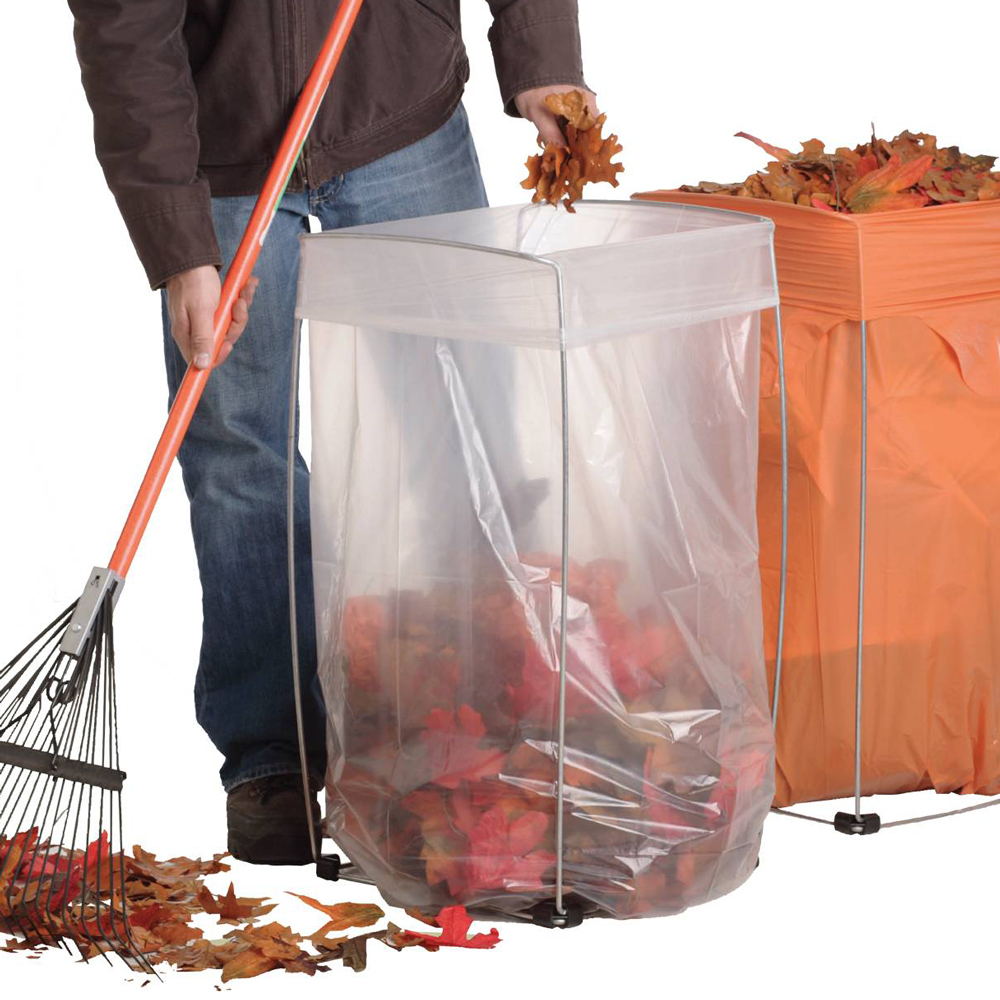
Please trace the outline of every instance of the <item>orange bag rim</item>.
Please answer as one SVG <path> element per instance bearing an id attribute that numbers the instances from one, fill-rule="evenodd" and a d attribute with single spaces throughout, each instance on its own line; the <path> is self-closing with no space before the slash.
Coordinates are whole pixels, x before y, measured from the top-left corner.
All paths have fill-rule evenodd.
<path id="1" fill-rule="evenodd" d="M 727 203 L 735 203 L 731 210 L 746 214 L 761 214 L 750 210 L 749 206 L 767 206 L 766 213 L 774 211 L 804 213 L 830 220 L 832 224 L 845 224 L 860 227 L 870 226 L 885 218 L 904 219 L 937 218 L 941 213 L 963 211 L 969 214 L 976 211 L 983 213 L 993 212 L 1000 213 L 1000 199 L 984 201 L 939 204 L 918 208 L 859 214 L 826 211 L 814 207 L 763 199 L 706 192 L 692 192 L 665 188 L 635 193 L 629 197 L 633 200 L 658 200 L 664 196 L 669 196 L 671 201 L 702 200 L 708 198 L 719 201 L 720 208 Z"/>

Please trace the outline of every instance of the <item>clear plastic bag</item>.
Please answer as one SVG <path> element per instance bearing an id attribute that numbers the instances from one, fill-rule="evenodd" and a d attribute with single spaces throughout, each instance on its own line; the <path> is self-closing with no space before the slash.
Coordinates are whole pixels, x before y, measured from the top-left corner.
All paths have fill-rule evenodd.
<path id="1" fill-rule="evenodd" d="M 773 748 L 764 671 L 756 519 L 759 310 L 775 304 L 770 222 L 733 214 L 647 204 L 584 202 L 575 215 L 545 207 L 490 209 L 304 237 L 298 314 L 309 321 L 313 451 L 311 508 L 321 679 L 329 716 L 328 832 L 392 904 L 430 908 L 456 902 L 514 917 L 561 902 L 618 918 L 673 913 L 736 888 L 752 872 L 773 787 Z"/>

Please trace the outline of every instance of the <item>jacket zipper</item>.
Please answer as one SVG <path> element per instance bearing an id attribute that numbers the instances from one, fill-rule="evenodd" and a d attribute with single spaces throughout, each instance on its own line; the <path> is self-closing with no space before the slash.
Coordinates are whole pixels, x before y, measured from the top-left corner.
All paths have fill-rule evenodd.
<path id="1" fill-rule="evenodd" d="M 291 73 L 295 94 L 296 101 L 301 91 L 302 66 L 299 56 L 303 50 L 305 26 L 299 0 L 289 0 L 288 8 L 289 14 L 288 18 L 290 39 Z M 307 148 L 309 140 L 307 135 L 295 168 L 295 172 L 305 188 L 311 187 Z"/>

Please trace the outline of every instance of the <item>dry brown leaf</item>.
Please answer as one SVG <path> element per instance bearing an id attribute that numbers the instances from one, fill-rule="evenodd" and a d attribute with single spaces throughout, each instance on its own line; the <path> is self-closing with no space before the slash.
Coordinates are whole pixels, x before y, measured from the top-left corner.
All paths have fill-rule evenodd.
<path id="1" fill-rule="evenodd" d="M 348 940 L 347 936 L 333 938 L 317 933 L 309 937 L 309 941 L 314 948 L 319 952 L 333 952 L 338 950 L 342 944 Z"/>
<path id="2" fill-rule="evenodd" d="M 367 966 L 367 942 L 372 939 L 385 941 L 389 930 L 381 930 L 351 938 L 344 942 L 336 956 L 342 959 L 344 965 L 356 972 L 364 971 Z"/>
<path id="3" fill-rule="evenodd" d="M 140 846 L 135 845 L 132 858 L 125 857 L 127 870 L 146 876 L 162 884 L 167 884 L 196 877 L 201 877 L 230 870 L 230 866 L 222 863 L 222 859 L 229 856 L 227 852 L 214 855 L 210 861 L 204 861 L 182 857 L 159 861 L 154 854 L 144 851 Z"/>
<path id="4" fill-rule="evenodd" d="M 207 913 L 220 916 L 219 922 L 240 924 L 271 912 L 277 906 L 276 902 L 265 906 L 265 898 L 236 898 L 234 884 L 230 883 L 229 889 L 225 896 L 216 896 L 206 887 L 202 885 L 197 897 L 199 902 Z"/>
<path id="5" fill-rule="evenodd" d="M 252 978 L 274 970 L 281 967 L 281 963 L 275 959 L 267 957 L 254 949 L 247 949 L 229 960 L 222 969 L 222 983 L 228 982 L 234 979 Z"/>
<path id="6" fill-rule="evenodd" d="M 598 120 L 590 109 L 587 97 L 580 89 L 567 92 L 548 95 L 544 100 L 546 107 L 558 118 L 563 118 L 577 129 L 584 130 L 592 129 Z"/>
<path id="7" fill-rule="evenodd" d="M 158 923 L 151 931 L 152 938 L 161 945 L 186 945 L 203 937 L 203 932 L 200 928 L 189 925 L 179 920 L 171 920 Z"/>

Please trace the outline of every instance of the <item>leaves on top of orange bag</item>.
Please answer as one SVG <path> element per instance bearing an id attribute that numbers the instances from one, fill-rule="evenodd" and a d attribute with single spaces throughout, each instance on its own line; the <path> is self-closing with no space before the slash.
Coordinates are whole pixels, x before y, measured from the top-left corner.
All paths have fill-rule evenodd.
<path id="1" fill-rule="evenodd" d="M 794 153 L 741 131 L 737 136 L 755 143 L 775 159 L 763 170 L 750 175 L 743 183 L 721 184 L 709 182 L 681 187 L 680 191 L 762 199 L 838 212 L 862 214 L 1000 198 L 1000 173 L 992 173 L 997 157 L 965 155 L 957 146 L 939 147 L 935 135 L 905 131 L 890 141 L 877 138 L 873 130 L 872 140 L 852 150 L 842 146 L 830 154 L 818 138 L 802 143 L 802 153 Z"/>
<path id="2" fill-rule="evenodd" d="M 581 198 L 585 184 L 605 182 L 618 187 L 617 175 L 625 169 L 622 164 L 612 162 L 613 158 L 623 150 L 616 135 L 602 136 L 606 118 L 605 114 L 593 115 L 583 91 L 574 90 L 545 97 L 545 104 L 557 118 L 566 139 L 565 144 L 549 143 L 544 145 L 542 153 L 529 157 L 526 163 L 528 174 L 521 187 L 534 191 L 533 202 L 546 202 L 557 206 L 561 200 L 568 211 L 573 212 L 573 203 Z"/>

